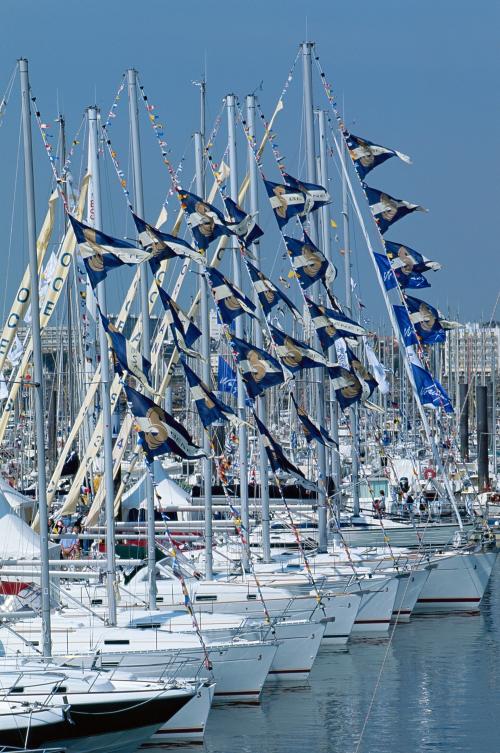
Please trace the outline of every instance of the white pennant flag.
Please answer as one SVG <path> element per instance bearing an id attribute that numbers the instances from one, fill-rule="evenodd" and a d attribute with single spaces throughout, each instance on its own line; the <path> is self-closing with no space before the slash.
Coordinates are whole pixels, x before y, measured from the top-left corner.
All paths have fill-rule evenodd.
<path id="1" fill-rule="evenodd" d="M 379 389 L 382 394 L 388 394 L 390 391 L 390 386 L 386 378 L 386 370 L 383 365 L 379 362 L 373 349 L 365 342 L 365 353 L 372 372 L 378 384 Z"/>
<path id="2" fill-rule="evenodd" d="M 17 334 L 14 339 L 13 343 L 8 355 L 8 358 L 14 368 L 19 364 L 22 357 L 24 350 L 21 342 Z"/>

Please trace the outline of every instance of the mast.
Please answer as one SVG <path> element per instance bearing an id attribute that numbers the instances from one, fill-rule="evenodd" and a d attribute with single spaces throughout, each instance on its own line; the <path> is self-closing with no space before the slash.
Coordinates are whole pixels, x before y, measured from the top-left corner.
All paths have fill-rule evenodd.
<path id="1" fill-rule="evenodd" d="M 313 42 L 303 42 L 302 47 L 303 69 L 303 87 L 306 146 L 307 180 L 312 183 L 316 183 L 316 169 L 313 98 L 312 85 L 312 62 L 311 58 L 313 46 Z M 327 518 L 326 495 L 326 447 L 317 441 L 318 469 L 319 482 L 318 503 L 319 552 L 324 552 L 327 548 Z M 320 424 L 324 426 L 324 405 L 325 401 L 324 388 L 324 369 L 320 368 L 318 370 L 319 376 L 316 385 L 316 392 L 317 418 Z M 318 229 L 316 215 L 311 212 L 310 219 L 311 238 L 314 244 L 318 244 Z M 319 303 L 319 293 L 315 284 L 313 296 L 315 302 Z"/>
<path id="2" fill-rule="evenodd" d="M 208 457 L 202 458 L 205 529 L 205 576 L 207 580 L 213 579 L 213 560 L 212 543 L 213 537 L 212 514 L 212 473 L 211 446 L 209 429 L 205 429 L 203 433 L 203 449 Z M 201 329 L 202 333 L 201 352 L 204 360 L 202 368 L 203 380 L 210 388 L 211 385 L 210 323 L 209 314 L 209 297 L 210 293 L 207 279 L 204 275 L 200 275 L 201 315 Z M 194 133 L 195 147 L 196 181 L 196 193 L 204 199 L 203 144 L 203 133 Z"/>
<path id="3" fill-rule="evenodd" d="M 352 298 L 350 237 L 348 197 L 346 178 L 345 172 L 342 170 L 342 205 L 343 227 L 344 262 L 345 278 L 345 293 L 346 305 L 349 316 L 353 317 Z M 352 465 L 352 482 L 353 516 L 359 516 L 360 512 L 359 489 L 359 465 L 358 442 L 358 411 L 356 405 L 349 407 L 349 417 L 352 435 L 351 457 Z"/>
<path id="4" fill-rule="evenodd" d="M 142 176 L 142 163 L 140 145 L 137 99 L 137 70 L 130 68 L 127 72 L 127 76 L 129 100 L 129 115 L 131 128 L 132 156 L 134 183 L 134 201 L 135 211 L 139 217 L 144 218 L 144 206 Z M 156 609 L 156 599 L 157 589 L 156 585 L 155 532 L 155 514 L 153 480 L 151 476 L 154 467 L 152 463 L 145 476 L 146 486 L 147 518 L 147 549 L 149 608 L 152 610 Z M 149 307 L 148 296 L 148 265 L 143 263 L 140 267 L 140 296 L 142 327 L 142 354 L 147 360 L 151 361 Z"/>
<path id="5" fill-rule="evenodd" d="M 48 537 L 48 524 L 46 486 L 46 473 L 43 375 L 38 280 L 36 221 L 32 147 L 29 76 L 28 71 L 28 61 L 20 58 L 18 62 L 19 67 L 22 107 L 25 181 L 27 216 L 27 226 L 31 291 L 31 328 L 33 345 L 34 379 L 32 386 L 34 394 L 36 448 L 38 468 L 38 499 L 40 534 L 41 580 L 42 602 L 42 647 L 44 657 L 50 657 L 52 652 L 51 638 L 50 591 Z"/>
<path id="6" fill-rule="evenodd" d="M 248 435 L 245 420 L 245 404 L 246 394 L 244 384 L 239 370 L 237 370 L 237 393 L 238 415 L 241 420 L 238 431 L 239 435 L 240 483 L 240 502 L 243 527 L 246 533 L 246 544 L 242 553 L 242 563 L 246 570 L 249 558 L 249 541 L 248 534 L 249 528 L 248 473 Z M 236 148 L 235 117 L 235 98 L 233 94 L 228 94 L 226 98 L 228 125 L 229 162 L 230 170 L 230 196 L 237 204 L 238 198 L 237 159 Z M 242 285 L 241 254 L 237 237 L 233 236 L 231 240 L 233 252 L 233 274 L 235 285 L 241 289 Z M 235 321 L 236 336 L 241 339 L 244 335 L 243 316 L 238 316 Z"/>
<path id="7" fill-rule="evenodd" d="M 329 379 L 330 419 L 330 430 L 332 438 L 337 444 L 331 451 L 331 467 L 335 485 L 336 499 L 336 504 L 338 511 L 340 506 L 341 469 L 339 449 L 338 412 L 338 402 L 336 398 L 333 381 Z M 320 154 L 320 171 L 319 175 L 320 183 L 327 188 L 329 180 L 328 176 L 327 143 L 325 123 L 325 110 L 319 110 L 318 115 Z M 324 205 L 320 210 L 322 218 L 322 249 L 328 261 L 333 264 L 332 251 L 330 241 L 329 226 L 330 214 L 328 205 Z M 328 358 L 332 363 L 337 361 L 335 346 L 331 345 L 328 352 Z"/>
<path id="8" fill-rule="evenodd" d="M 497 460 L 497 401 L 496 397 L 497 389 L 497 378 L 496 374 L 497 370 L 497 339 L 496 330 L 495 328 L 491 342 L 490 360 L 491 368 L 492 404 L 491 429 L 490 428 L 492 439 L 492 459 L 493 463 L 492 472 L 496 484 L 497 480 L 498 461 Z M 492 333 L 490 331 L 490 338 L 492 337 Z"/>
<path id="9" fill-rule="evenodd" d="M 110 393 L 110 376 L 107 335 L 99 315 L 98 329 L 101 358 L 101 393 L 103 424 L 104 466 L 105 502 L 106 537 L 106 579 L 108 603 L 108 620 L 111 625 L 116 625 L 116 597 L 115 593 L 116 573 L 114 527 L 114 494 L 112 444 L 112 431 Z M 89 205 L 87 221 L 97 230 L 102 230 L 102 225 L 98 141 L 98 107 L 92 106 L 87 109 L 89 134 L 88 167 L 92 182 L 92 191 L 89 195 Z M 104 280 L 97 285 L 97 297 L 102 314 L 107 317 L 106 285 Z"/>
<path id="10" fill-rule="evenodd" d="M 201 152 L 202 156 L 205 148 L 206 128 L 206 81 L 204 76 L 199 85 L 200 87 L 200 125 L 201 147 Z M 200 183 L 201 191 L 198 190 L 198 195 L 205 199 L 206 188 L 205 175 L 205 162 L 202 158 L 201 165 L 201 179 Z"/>
<path id="11" fill-rule="evenodd" d="M 261 436 L 259 431 L 259 467 L 262 521 L 262 545 L 264 562 L 271 562 L 270 538 L 269 493 L 268 460 Z M 246 108 L 247 124 L 251 141 L 248 146 L 248 167 L 250 186 L 250 205 L 249 210 L 251 214 L 256 214 L 258 210 L 258 173 L 252 145 L 255 138 L 255 97 L 253 94 L 246 97 Z M 263 348 L 263 333 L 265 326 L 265 317 L 258 298 L 258 293 L 254 289 L 254 300 L 260 321 L 255 329 L 255 343 L 257 347 Z M 264 394 L 257 397 L 257 414 L 263 424 L 267 426 L 267 411 L 266 398 Z M 257 267 L 261 268 L 260 242 L 258 241 L 252 244 L 252 251 L 255 255 Z"/>

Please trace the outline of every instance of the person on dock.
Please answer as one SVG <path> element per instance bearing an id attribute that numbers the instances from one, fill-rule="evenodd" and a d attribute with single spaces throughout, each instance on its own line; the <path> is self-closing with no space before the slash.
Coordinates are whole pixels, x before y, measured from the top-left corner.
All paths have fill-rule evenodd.
<path id="1" fill-rule="evenodd" d="M 81 527 L 76 523 L 72 528 L 71 532 L 66 532 L 61 539 L 60 546 L 61 544 L 61 555 L 63 559 L 78 559 L 80 556 L 80 543 L 79 536 L 81 532 Z"/>

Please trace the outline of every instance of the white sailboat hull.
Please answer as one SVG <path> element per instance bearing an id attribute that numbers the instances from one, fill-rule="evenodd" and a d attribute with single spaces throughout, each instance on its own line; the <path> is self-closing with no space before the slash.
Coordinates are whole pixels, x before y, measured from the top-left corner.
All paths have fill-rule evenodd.
<path id="1" fill-rule="evenodd" d="M 205 733 L 205 729 L 215 692 L 216 683 L 206 683 L 199 689 L 194 697 L 162 727 L 154 733 L 146 745 L 151 745 L 202 741 Z"/>
<path id="2" fill-rule="evenodd" d="M 398 581 L 398 588 L 394 605 L 392 619 L 395 622 L 409 622 L 419 597 L 429 576 L 429 569 L 413 570 L 407 574 L 400 575 Z"/>
<path id="3" fill-rule="evenodd" d="M 327 622 L 323 639 L 323 643 L 341 646 L 346 644 L 353 630 L 354 625 L 361 606 L 362 600 L 361 596 L 357 594 L 338 594 L 333 597 L 335 608 L 332 621 Z M 326 601 L 330 597 L 326 596 L 322 600 Z"/>
<path id="4" fill-rule="evenodd" d="M 414 610 L 416 614 L 428 614 L 458 612 L 477 612 L 485 592 L 497 555 L 495 551 L 472 553 L 461 553 L 433 561 L 427 580 L 418 599 Z"/>
<path id="5" fill-rule="evenodd" d="M 240 644 L 208 647 L 208 655 L 212 665 L 211 674 L 204 666 L 204 656 L 201 650 L 186 650 L 156 651 L 152 650 L 105 653 L 101 654 L 98 667 L 111 668 L 119 666 L 120 670 L 129 671 L 142 678 L 158 679 L 167 672 L 172 671 L 178 679 L 188 680 L 198 673 L 212 678 L 215 684 L 214 701 L 258 702 L 277 649 L 276 644 L 263 644 L 257 645 Z M 80 663 L 78 657 L 74 663 Z"/>
<path id="6" fill-rule="evenodd" d="M 388 631 L 390 626 L 399 583 L 396 578 L 390 578 L 380 583 L 374 583 L 373 587 L 365 581 L 359 584 L 360 591 L 362 595 L 361 605 L 353 627 L 353 634 L 366 633 L 384 633 Z"/>
<path id="7" fill-rule="evenodd" d="M 279 643 L 268 677 L 268 681 L 277 682 L 293 682 L 302 681 L 307 679 L 314 663 L 326 628 L 327 623 L 316 622 L 300 623 L 280 623 L 275 624 L 275 636 Z"/>

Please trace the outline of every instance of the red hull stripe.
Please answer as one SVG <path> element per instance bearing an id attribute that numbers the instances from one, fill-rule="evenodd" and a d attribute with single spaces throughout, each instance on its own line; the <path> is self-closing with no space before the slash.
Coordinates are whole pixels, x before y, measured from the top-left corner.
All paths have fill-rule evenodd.
<path id="1" fill-rule="evenodd" d="M 441 603 L 439 602 L 448 603 L 453 603 L 457 602 L 462 603 L 478 603 L 482 600 L 478 597 L 470 598 L 460 598 L 426 598 L 418 599 L 417 603 Z"/>
<path id="2" fill-rule="evenodd" d="M 311 671 L 308 669 L 283 669 L 279 670 L 270 670 L 268 674 L 281 674 L 304 673 L 308 673 Z"/>
<path id="3" fill-rule="evenodd" d="M 390 623 L 390 619 L 376 619 L 372 620 L 355 620 L 355 624 L 386 624 Z"/>

